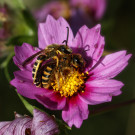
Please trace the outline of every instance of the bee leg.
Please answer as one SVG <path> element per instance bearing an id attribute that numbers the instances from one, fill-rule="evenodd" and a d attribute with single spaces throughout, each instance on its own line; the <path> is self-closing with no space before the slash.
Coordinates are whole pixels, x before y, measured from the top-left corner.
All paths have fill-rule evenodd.
<path id="1" fill-rule="evenodd" d="M 62 54 L 58 49 L 57 52 L 56 50 L 57 55 Z"/>
<path id="2" fill-rule="evenodd" d="M 58 68 L 59 62 L 59 60 L 57 56 L 53 56 L 53 59 L 56 60 L 56 65 Z"/>
<path id="3" fill-rule="evenodd" d="M 58 89 L 60 89 L 59 77 L 59 73 L 58 72 L 55 74 L 55 78 L 56 80 L 58 85 Z"/>
<path id="4" fill-rule="evenodd" d="M 44 50 L 42 50 L 38 52 L 27 58 L 22 64 L 23 68 L 24 67 L 28 64 L 37 56 L 42 53 L 43 53 Z"/>
<path id="5" fill-rule="evenodd" d="M 34 64 L 32 72 L 33 83 L 38 87 L 41 87 L 41 80 L 42 72 L 41 74 L 40 69 L 42 65 L 42 63 L 46 60 L 46 56 L 44 55 L 39 55 L 37 58 L 36 62 Z"/>

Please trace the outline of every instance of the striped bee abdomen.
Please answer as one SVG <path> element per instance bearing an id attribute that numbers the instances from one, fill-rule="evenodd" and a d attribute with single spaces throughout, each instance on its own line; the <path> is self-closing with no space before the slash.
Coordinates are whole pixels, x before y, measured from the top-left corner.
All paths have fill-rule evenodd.
<path id="1" fill-rule="evenodd" d="M 54 68 L 54 64 L 49 64 L 44 70 L 42 76 L 42 87 L 47 88 L 51 87 L 50 86 L 50 77 L 52 76 L 52 72 Z"/>
<path id="2" fill-rule="evenodd" d="M 38 55 L 36 62 L 34 64 L 32 72 L 33 83 L 38 87 L 41 87 L 41 74 L 40 76 L 41 72 L 40 74 L 40 69 L 42 65 L 42 63 L 46 60 L 46 56 L 44 55 L 40 55 L 39 57 Z"/>

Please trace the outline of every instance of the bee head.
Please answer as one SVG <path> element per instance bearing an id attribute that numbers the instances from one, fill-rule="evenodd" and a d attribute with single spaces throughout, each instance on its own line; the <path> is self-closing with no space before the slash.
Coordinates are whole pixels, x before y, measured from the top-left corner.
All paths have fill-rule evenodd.
<path id="1" fill-rule="evenodd" d="M 79 69 L 83 70 L 85 66 L 85 62 L 80 54 L 73 54 L 72 57 L 72 63 L 73 67 L 77 68 L 81 68 Z"/>
<path id="2" fill-rule="evenodd" d="M 72 49 L 65 45 L 60 45 L 58 49 L 62 54 L 71 54 L 72 53 Z"/>

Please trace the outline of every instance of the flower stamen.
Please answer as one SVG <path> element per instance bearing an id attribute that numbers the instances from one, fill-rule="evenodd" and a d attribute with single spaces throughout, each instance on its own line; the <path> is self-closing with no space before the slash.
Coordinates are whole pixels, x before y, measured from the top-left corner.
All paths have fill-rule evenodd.
<path id="1" fill-rule="evenodd" d="M 55 92 L 58 92 L 62 95 L 60 96 L 64 96 L 67 97 L 72 96 L 76 93 L 82 91 L 80 92 L 84 92 L 85 82 L 88 76 L 88 72 L 84 73 L 80 73 L 79 71 L 73 71 L 75 72 L 70 72 L 67 76 L 66 78 L 61 77 L 59 78 L 59 82 L 55 80 L 52 84 L 51 82 L 52 87 Z"/>

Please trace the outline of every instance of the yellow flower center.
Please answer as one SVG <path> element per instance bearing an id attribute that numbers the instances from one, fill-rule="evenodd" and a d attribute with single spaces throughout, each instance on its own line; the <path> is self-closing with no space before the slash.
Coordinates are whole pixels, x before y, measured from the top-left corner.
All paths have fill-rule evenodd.
<path id="1" fill-rule="evenodd" d="M 88 76 L 88 72 L 84 73 L 81 73 L 77 71 L 76 71 L 69 73 L 66 78 L 63 78 L 62 75 L 59 79 L 59 81 L 56 80 L 51 84 L 53 89 L 54 89 L 55 92 L 58 92 L 62 95 L 60 96 L 64 96 L 67 97 L 72 96 L 76 93 L 80 91 L 83 92 L 84 92 L 85 82 Z"/>

